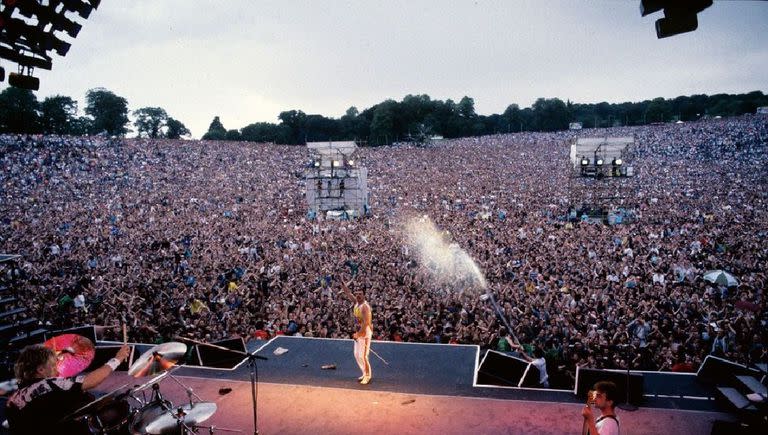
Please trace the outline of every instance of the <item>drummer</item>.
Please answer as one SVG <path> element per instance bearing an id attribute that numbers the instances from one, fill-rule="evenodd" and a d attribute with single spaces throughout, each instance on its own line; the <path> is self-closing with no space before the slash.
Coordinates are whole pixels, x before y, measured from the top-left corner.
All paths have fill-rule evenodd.
<path id="1" fill-rule="evenodd" d="M 15 364 L 14 371 L 20 387 L 9 399 L 6 406 L 9 426 L 12 434 L 32 434 L 65 433 L 70 434 L 90 433 L 86 424 L 81 422 L 60 423 L 61 420 L 92 400 L 92 396 L 85 392 L 96 387 L 106 379 L 129 355 L 130 347 L 124 344 L 114 357 L 103 366 L 87 374 L 71 378 L 58 378 L 57 355 L 53 350 L 42 345 L 33 345 L 25 347 Z"/>

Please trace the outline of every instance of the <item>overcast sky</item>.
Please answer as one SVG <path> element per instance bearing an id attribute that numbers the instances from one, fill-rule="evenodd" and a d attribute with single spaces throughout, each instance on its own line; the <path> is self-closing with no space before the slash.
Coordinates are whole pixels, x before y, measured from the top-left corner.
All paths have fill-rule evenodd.
<path id="1" fill-rule="evenodd" d="M 66 57 L 54 56 L 53 71 L 37 71 L 41 83 L 38 100 L 54 94 L 69 95 L 83 103 L 86 90 L 103 86 L 128 100 L 130 110 L 157 105 L 187 125 L 194 137 L 200 137 L 217 114 L 227 129 L 239 129 L 252 122 L 276 122 L 280 111 L 295 109 L 337 118 L 353 105 L 361 110 L 389 98 L 400 101 L 405 95 L 426 93 L 434 99 L 473 97 L 478 114 L 501 113 L 511 102 L 527 108 L 539 97 L 557 97 L 577 102 L 618 102 L 701 93 L 740 93 L 758 90 L 768 93 L 768 2 L 719 1 L 699 15 L 698 31 L 658 40 L 653 23 L 663 14 L 640 17 L 639 1 L 553 0 L 512 1 L 464 0 L 313 0 L 105 0 L 85 24 Z M 15 69 L 5 62 L 6 71 Z"/>

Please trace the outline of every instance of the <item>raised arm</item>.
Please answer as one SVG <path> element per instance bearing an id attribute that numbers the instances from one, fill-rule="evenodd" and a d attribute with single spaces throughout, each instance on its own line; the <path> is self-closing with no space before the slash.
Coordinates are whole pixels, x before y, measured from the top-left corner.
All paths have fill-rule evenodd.
<path id="1" fill-rule="evenodd" d="M 347 283 L 345 283 L 342 279 L 341 281 L 342 293 L 344 293 L 354 304 L 356 301 L 355 297 L 349 289 L 348 285 L 353 281 L 351 280 Z"/>

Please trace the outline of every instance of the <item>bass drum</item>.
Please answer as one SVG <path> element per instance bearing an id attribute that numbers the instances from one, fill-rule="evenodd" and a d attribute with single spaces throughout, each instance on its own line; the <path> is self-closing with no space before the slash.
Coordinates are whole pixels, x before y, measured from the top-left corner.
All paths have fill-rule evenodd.
<path id="1" fill-rule="evenodd" d="M 130 434 L 134 435 L 143 434 L 148 434 L 147 430 L 147 426 L 165 414 L 172 412 L 173 408 L 172 403 L 166 400 L 155 400 L 145 405 L 134 414 L 130 424 Z M 171 434 L 181 434 L 181 431 L 177 428 L 173 428 L 159 432 L 164 435 Z"/>
<path id="2" fill-rule="evenodd" d="M 91 433 L 96 434 L 121 435 L 128 435 L 128 423 L 131 418 L 131 409 L 127 400 L 123 398 L 119 399 L 113 398 L 102 403 L 90 414 L 85 416 Z"/>

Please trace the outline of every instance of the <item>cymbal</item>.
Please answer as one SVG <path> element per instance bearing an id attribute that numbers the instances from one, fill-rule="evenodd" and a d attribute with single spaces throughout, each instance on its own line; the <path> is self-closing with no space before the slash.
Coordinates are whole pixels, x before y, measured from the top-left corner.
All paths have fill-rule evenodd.
<path id="1" fill-rule="evenodd" d="M 163 414 L 146 426 L 146 432 L 150 434 L 162 434 L 177 427 L 177 422 L 180 421 L 187 425 L 195 425 L 203 422 L 210 418 L 217 410 L 217 404 L 209 402 L 199 402 L 175 408 Z M 181 413 L 178 412 L 181 408 Z"/>
<path id="2" fill-rule="evenodd" d="M 91 363 L 95 356 L 94 345 L 90 339 L 76 334 L 63 334 L 51 338 L 44 343 L 45 346 L 53 350 L 57 356 L 57 368 L 60 377 L 70 377 L 78 375 L 86 369 Z"/>
<path id="3" fill-rule="evenodd" d="M 169 342 L 155 346 L 147 351 L 134 361 L 129 369 L 128 374 L 136 378 L 141 377 L 154 375 L 169 369 L 174 366 L 183 357 L 186 352 L 187 348 L 186 344 L 175 342 Z"/>

